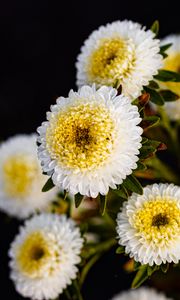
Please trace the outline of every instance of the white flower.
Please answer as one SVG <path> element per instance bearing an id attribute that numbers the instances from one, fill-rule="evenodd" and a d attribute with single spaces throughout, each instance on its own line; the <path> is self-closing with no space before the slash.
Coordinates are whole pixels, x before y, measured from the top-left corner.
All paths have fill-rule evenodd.
<path id="1" fill-rule="evenodd" d="M 137 125 L 141 120 L 136 106 L 131 104 L 129 100 L 122 95 L 118 96 L 115 89 L 108 87 L 102 87 L 96 91 L 95 87 L 84 86 L 77 92 L 70 91 L 68 98 L 61 97 L 57 100 L 57 104 L 51 107 L 51 112 L 47 113 L 48 122 L 44 122 L 38 129 L 39 135 L 38 141 L 40 144 L 38 151 L 38 155 L 44 172 L 51 176 L 55 185 L 73 194 L 80 193 L 95 198 L 100 192 L 103 196 L 108 193 L 109 187 L 116 188 L 116 184 L 121 184 L 123 180 L 127 175 L 131 174 L 133 169 L 136 169 L 141 139 L 142 129 Z"/>
<path id="2" fill-rule="evenodd" d="M 111 299 L 114 300 L 149 300 L 172 300 L 168 298 L 164 295 L 165 294 L 160 293 L 155 290 L 151 288 L 146 287 L 142 287 L 136 290 L 131 290 L 122 292 L 118 295 L 117 295 Z"/>
<path id="3" fill-rule="evenodd" d="M 180 187 L 170 184 L 154 184 L 145 187 L 142 195 L 140 195 L 133 193 L 127 202 L 125 202 L 122 210 L 118 215 L 117 220 L 117 230 L 119 238 L 119 244 L 125 246 L 125 251 L 138 262 L 142 264 L 148 264 L 151 266 L 154 264 L 159 265 L 163 263 L 172 263 L 170 262 L 178 263 L 180 259 Z"/>
<path id="4" fill-rule="evenodd" d="M 176 72 L 180 72 L 180 35 L 170 35 L 168 36 L 162 40 L 161 44 L 164 45 L 172 43 L 172 45 L 167 51 L 168 57 L 164 60 L 164 64 L 163 69 L 164 69 Z M 168 115 L 171 120 L 179 120 L 180 118 L 180 83 L 178 82 L 165 82 L 160 84 L 162 88 L 171 90 L 179 96 L 179 99 L 175 101 L 170 102 L 166 102 L 164 107 Z"/>
<path id="5" fill-rule="evenodd" d="M 47 180 L 47 176 L 43 175 L 40 164 L 37 157 L 37 151 L 36 140 L 37 136 L 35 134 L 31 135 L 18 135 L 8 139 L 8 140 L 0 145 L 0 209 L 12 216 L 20 218 L 24 218 L 38 210 L 46 209 L 49 204 L 55 197 L 57 190 L 55 189 L 46 193 L 41 192 L 43 186 Z"/>
<path id="6" fill-rule="evenodd" d="M 145 31 L 144 27 L 142 28 L 140 24 L 125 20 L 126 21 L 118 21 L 102 26 L 97 30 L 94 31 L 85 42 L 77 59 L 76 68 L 77 66 L 77 84 L 79 87 L 85 84 L 90 84 L 95 83 L 99 86 L 105 85 L 114 86 L 117 81 L 122 85 L 122 93 L 132 99 L 137 98 L 141 93 L 143 86 L 149 85 L 149 82 L 162 66 L 162 57 L 159 53 L 160 49 L 159 40 L 155 38 L 154 33 L 150 30 Z"/>
<path id="7" fill-rule="evenodd" d="M 79 228 L 75 228 L 75 224 L 71 219 L 67 219 L 65 215 L 48 214 L 44 214 L 35 216 L 31 219 L 25 222 L 24 226 L 20 228 L 20 233 L 18 234 L 13 242 L 9 251 L 11 272 L 9 277 L 14 281 L 16 289 L 22 296 L 37 300 L 52 299 L 56 298 L 76 277 L 78 269 L 76 266 L 80 261 L 80 254 L 83 243 L 83 239 L 81 238 Z"/>

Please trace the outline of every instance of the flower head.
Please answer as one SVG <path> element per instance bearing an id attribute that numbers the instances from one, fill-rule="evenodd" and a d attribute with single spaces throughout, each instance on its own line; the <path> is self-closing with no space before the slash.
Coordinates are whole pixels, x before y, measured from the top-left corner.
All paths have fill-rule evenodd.
<path id="1" fill-rule="evenodd" d="M 112 298 L 112 300 L 148 300 L 172 300 L 168 298 L 164 295 L 165 294 L 160 293 L 155 290 L 151 288 L 146 287 L 142 287 L 136 290 L 125 291 L 120 293 L 120 294 Z"/>
<path id="2" fill-rule="evenodd" d="M 9 214 L 10 215 L 15 216 L 19 218 L 24 218 L 28 216 L 37 210 L 45 209 L 55 196 L 57 190 L 55 189 L 49 192 L 45 193 L 41 192 L 42 188 L 46 181 L 46 176 L 42 174 L 41 167 L 37 157 L 36 135 L 34 134 L 32 135 L 18 135 L 11 138 L 1 144 L 0 149 L 0 209 Z"/>
<path id="3" fill-rule="evenodd" d="M 164 64 L 163 68 L 170 71 L 179 72 L 180 74 L 180 35 L 170 35 L 168 36 L 162 40 L 161 44 L 163 45 L 172 43 L 172 45 L 167 51 L 168 57 L 164 60 Z M 175 101 L 165 103 L 165 108 L 168 115 L 171 120 L 179 120 L 180 118 L 180 83 L 178 82 L 164 82 L 162 83 L 161 84 L 162 88 L 171 90 L 172 92 L 176 93 L 179 97 L 179 99 Z"/>
<path id="4" fill-rule="evenodd" d="M 96 198 L 99 192 L 104 195 L 108 193 L 109 187 L 116 188 L 116 184 L 120 184 L 125 177 L 133 172 L 131 171 L 137 167 L 136 162 L 138 158 L 142 129 L 137 125 L 141 120 L 136 106 L 130 104 L 130 101 L 122 95 L 117 97 L 117 92 L 114 88 L 102 87 L 96 91 L 95 87 L 84 86 L 77 92 L 70 91 L 68 98 L 62 98 L 57 99 L 57 104 L 51 107 L 51 112 L 47 113 L 48 122 L 44 122 L 38 129 L 39 135 L 38 141 L 40 144 L 38 151 L 39 158 L 44 171 L 51 175 L 54 184 L 68 191 L 73 194 L 79 193 Z"/>
<path id="5" fill-rule="evenodd" d="M 9 251 L 11 272 L 10 277 L 14 282 L 18 292 L 25 297 L 29 297 L 36 300 L 51 299 L 55 298 L 71 283 L 72 279 L 76 279 L 76 274 L 78 270 L 76 266 L 80 261 L 80 253 L 83 243 L 83 239 L 81 238 L 79 228 L 75 228 L 75 224 L 71 219 L 67 219 L 64 215 L 43 214 L 34 216 L 33 218 L 25 222 L 25 225 L 23 226 L 13 242 Z"/>
<path id="6" fill-rule="evenodd" d="M 127 202 L 125 202 L 122 210 L 118 215 L 117 220 L 117 230 L 119 238 L 119 243 L 125 247 L 125 251 L 138 262 L 152 266 L 154 264 L 159 265 L 162 263 L 172 263 L 170 262 L 178 263 L 180 256 L 180 188 L 172 184 L 153 184 L 144 188 L 143 195 L 140 195 L 133 193 Z"/>
<path id="7" fill-rule="evenodd" d="M 152 80 L 153 76 L 157 74 L 158 70 L 162 65 L 162 56 L 158 54 L 160 50 L 159 44 L 159 40 L 155 39 L 155 35 L 151 30 L 145 31 L 140 24 L 125 20 L 126 21 L 118 21 L 102 26 L 97 30 L 94 31 L 85 42 L 77 59 L 76 68 L 77 66 L 77 85 L 81 86 L 85 84 L 90 84 L 95 83 L 99 86 L 105 85 L 114 86 L 117 81 L 122 85 L 122 90 L 123 94 L 133 99 L 137 98 L 141 93 L 143 86 L 148 85 L 149 81 Z"/>

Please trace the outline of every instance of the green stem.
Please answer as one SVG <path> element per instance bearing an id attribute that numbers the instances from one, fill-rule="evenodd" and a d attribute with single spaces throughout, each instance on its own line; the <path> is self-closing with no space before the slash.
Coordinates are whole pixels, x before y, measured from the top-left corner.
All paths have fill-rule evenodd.
<path id="1" fill-rule="evenodd" d="M 80 285 L 82 288 L 82 285 L 84 282 L 87 275 L 91 268 L 101 256 L 103 253 L 109 250 L 115 245 L 117 244 L 117 242 L 114 237 L 113 239 L 106 240 L 105 242 L 100 243 L 94 247 L 90 249 L 90 251 L 86 257 L 86 259 L 90 258 L 89 260 L 83 269 L 81 273 L 80 281 Z"/>
<path id="2" fill-rule="evenodd" d="M 180 184 L 180 179 L 178 175 L 167 165 L 159 159 L 156 157 L 155 157 L 150 160 L 146 162 L 147 166 L 151 167 L 156 171 L 156 175 L 158 178 L 162 178 L 169 182 L 173 182 L 175 184 Z"/>
<path id="3" fill-rule="evenodd" d="M 80 288 L 77 282 L 77 280 L 74 280 L 73 283 L 73 285 L 76 291 L 77 300 L 83 300 L 82 294 L 81 293 Z"/>
<path id="4" fill-rule="evenodd" d="M 101 257 L 102 253 L 97 253 L 99 254 L 94 255 L 88 262 L 83 269 L 81 273 L 80 281 L 79 282 L 81 288 L 89 272 L 92 267 L 100 257 Z"/>

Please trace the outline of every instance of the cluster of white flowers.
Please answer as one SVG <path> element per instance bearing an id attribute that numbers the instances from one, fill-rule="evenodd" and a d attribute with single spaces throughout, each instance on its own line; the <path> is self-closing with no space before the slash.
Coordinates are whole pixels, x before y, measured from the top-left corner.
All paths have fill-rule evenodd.
<path id="1" fill-rule="evenodd" d="M 171 36 L 161 41 L 162 45 L 173 42 L 173 47 L 168 51 L 169 56 L 164 61 L 160 51 L 160 42 L 151 30 L 147 30 L 139 24 L 126 20 L 112 23 L 95 30 L 85 42 L 77 59 L 77 84 L 80 89 L 76 92 L 71 90 L 66 98 L 60 96 L 47 114 L 47 119 L 37 130 L 39 135 L 18 135 L 1 144 L 0 149 L 0 209 L 12 216 L 19 218 L 25 218 L 35 214 L 31 219 L 27 220 L 11 245 L 9 252 L 10 259 L 11 279 L 15 282 L 16 290 L 23 296 L 38 300 L 57 298 L 77 275 L 83 241 L 80 230 L 72 219 L 68 219 L 65 215 L 47 213 L 47 209 L 56 198 L 59 190 L 66 191 L 74 195 L 79 193 L 83 196 L 95 198 L 100 194 L 107 195 L 110 189 L 115 189 L 136 169 L 142 143 L 142 136 L 143 130 L 140 125 L 142 119 L 136 105 L 132 104 L 132 100 L 140 96 L 144 87 L 149 85 L 149 83 L 162 67 L 172 71 L 180 72 L 180 36 Z M 117 217 L 117 229 L 119 244 L 125 247 L 125 252 L 136 261 L 142 264 L 157 265 L 168 263 L 178 263 L 180 259 L 180 187 L 170 184 L 154 184 L 144 187 L 142 195 L 133 193 L 124 204 Z M 168 300 L 164 295 L 146 287 L 135 291 L 124 292 L 114 297 L 113 300 L 135 299 L 142 300 Z M 180 99 L 175 102 L 166 104 L 167 113 L 172 120 L 178 120 L 180 115 Z M 160 85 L 162 89 L 169 89 L 180 96 L 180 83 L 167 82 Z M 51 190 L 45 193 L 41 191 L 48 177 L 44 174 L 50 176 L 55 187 Z M 115 87 L 119 87 L 123 90 L 120 95 Z"/>

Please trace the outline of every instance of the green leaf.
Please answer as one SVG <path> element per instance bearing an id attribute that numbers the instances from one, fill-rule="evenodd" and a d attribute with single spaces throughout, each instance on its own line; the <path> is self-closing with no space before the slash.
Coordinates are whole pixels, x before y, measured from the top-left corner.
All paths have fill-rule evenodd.
<path id="1" fill-rule="evenodd" d="M 159 70 L 158 74 L 154 76 L 154 78 L 160 81 L 165 82 L 169 82 L 167 81 L 174 82 L 180 82 L 180 73 L 178 73 L 171 71 L 160 69 L 162 70 Z"/>
<path id="2" fill-rule="evenodd" d="M 159 266 L 155 265 L 151 266 L 148 265 L 147 270 L 148 277 L 150 277 L 153 273 L 159 269 Z"/>
<path id="3" fill-rule="evenodd" d="M 134 261 L 134 271 L 137 271 L 141 265 L 139 262 Z"/>
<path id="4" fill-rule="evenodd" d="M 161 89 L 160 94 L 163 98 L 165 102 L 175 101 L 179 99 L 179 96 L 171 91 L 169 90 L 162 90 Z"/>
<path id="5" fill-rule="evenodd" d="M 135 176 L 131 174 L 132 175 L 130 175 L 123 181 L 123 185 L 129 190 L 138 194 L 142 195 L 143 193 L 143 189 L 140 183 Z"/>
<path id="6" fill-rule="evenodd" d="M 80 205 L 84 197 L 84 196 L 79 193 L 75 194 L 75 206 L 77 209 Z"/>
<path id="7" fill-rule="evenodd" d="M 169 49 L 172 45 L 172 43 L 167 43 L 169 44 L 162 45 L 160 48 L 160 54 L 164 54 L 165 51 Z"/>
<path id="8" fill-rule="evenodd" d="M 107 195 L 103 195 L 99 194 L 100 204 L 100 209 L 101 215 L 105 215 L 104 214 L 106 210 L 107 200 Z"/>
<path id="9" fill-rule="evenodd" d="M 152 80 L 151 82 L 150 80 L 148 87 L 152 89 L 159 89 L 159 86 L 157 82 Z"/>
<path id="10" fill-rule="evenodd" d="M 137 164 L 138 167 L 137 168 L 135 171 L 139 171 L 139 170 L 143 171 L 147 169 L 146 164 L 145 166 L 142 162 L 138 161 Z"/>
<path id="11" fill-rule="evenodd" d="M 118 189 L 112 191 L 120 197 L 124 199 L 127 199 L 128 197 L 128 193 L 125 187 L 121 185 L 120 186 L 119 184 Z"/>
<path id="12" fill-rule="evenodd" d="M 159 21 L 157 20 L 152 24 L 151 28 L 150 28 L 153 33 L 155 33 L 155 36 L 157 36 L 159 32 Z"/>
<path id="13" fill-rule="evenodd" d="M 165 263 L 167 264 L 161 264 L 161 269 L 163 273 L 167 273 L 167 272 L 169 268 L 169 263 Z"/>
<path id="14" fill-rule="evenodd" d="M 144 90 L 148 93 L 150 94 L 150 101 L 158 105 L 162 105 L 164 104 L 164 100 L 160 94 L 156 91 L 155 90 L 148 87 L 144 87 Z"/>
<path id="15" fill-rule="evenodd" d="M 146 116 L 141 122 L 141 127 L 145 130 L 146 130 L 155 126 L 157 126 L 160 121 L 160 117 L 156 116 Z"/>
<path id="16" fill-rule="evenodd" d="M 51 176 L 46 182 L 42 189 L 42 192 L 46 192 L 50 190 L 55 186 L 53 182 Z"/>
<path id="17" fill-rule="evenodd" d="M 125 251 L 125 247 L 123 246 L 119 246 L 116 250 L 116 254 L 123 254 Z"/>
<path id="18" fill-rule="evenodd" d="M 144 144 L 149 140 L 148 138 L 144 137 L 142 137 L 142 139 L 141 143 Z"/>
<path id="19" fill-rule="evenodd" d="M 132 283 L 131 287 L 134 288 L 138 288 L 144 281 L 148 279 L 147 269 L 148 265 L 141 265 L 139 268 L 138 272 L 137 272 L 135 277 Z"/>
<path id="20" fill-rule="evenodd" d="M 145 146 L 141 148 L 140 151 L 140 156 L 139 154 L 140 159 L 141 159 L 143 160 L 153 156 L 155 151 L 154 148 L 155 147 L 149 146 Z"/>

